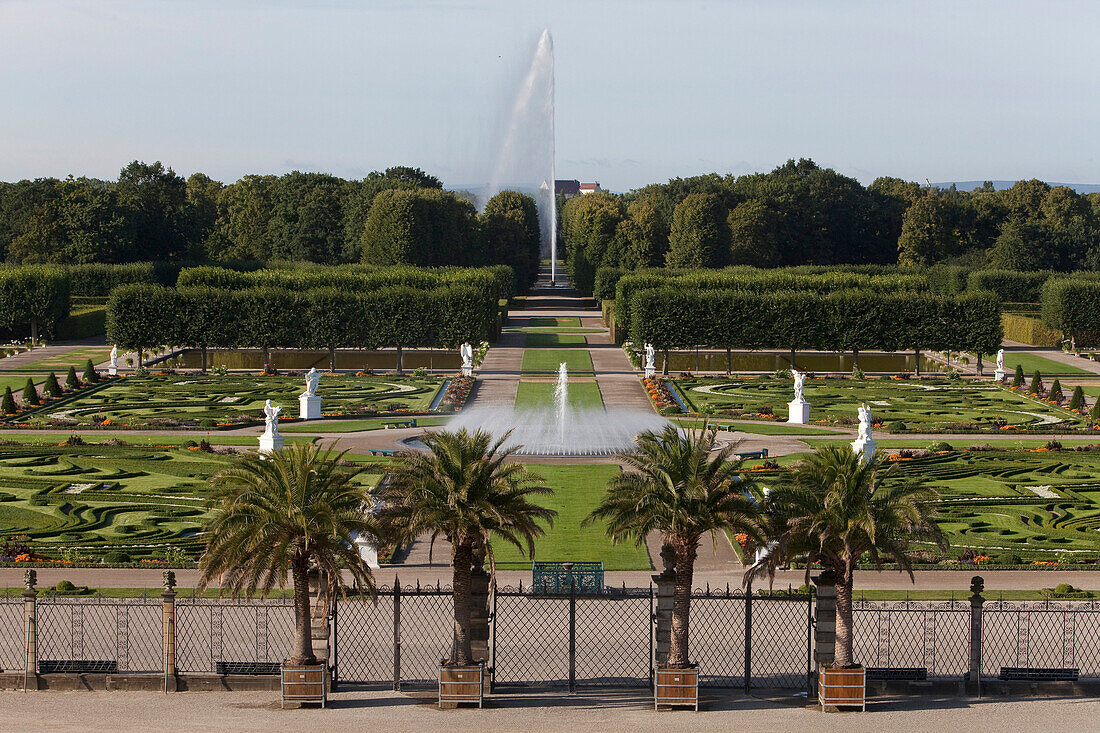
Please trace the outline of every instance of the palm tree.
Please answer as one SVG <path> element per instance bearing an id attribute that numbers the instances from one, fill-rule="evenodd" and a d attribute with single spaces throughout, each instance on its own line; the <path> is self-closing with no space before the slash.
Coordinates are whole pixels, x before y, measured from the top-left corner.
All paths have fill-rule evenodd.
<path id="1" fill-rule="evenodd" d="M 837 612 L 835 665 L 842 668 L 853 666 L 853 586 L 855 567 L 866 553 L 880 570 L 884 561 L 893 562 L 914 578 L 907 552 L 911 541 L 930 542 L 942 548 L 946 547 L 946 539 L 934 520 L 936 491 L 913 483 L 883 484 L 882 478 L 886 471 L 883 457 L 868 462 L 847 446 L 820 448 L 795 469 L 789 486 L 778 488 L 770 494 L 766 506 L 776 532 L 765 556 L 746 573 L 746 581 L 765 575 L 773 576 L 776 568 L 796 557 L 804 556 L 806 560 L 806 581 L 808 585 L 811 564 L 816 562 L 835 575 Z"/>
<path id="2" fill-rule="evenodd" d="M 428 451 L 410 451 L 402 454 L 403 464 L 383 491 L 382 520 L 392 538 L 410 540 L 424 533 L 430 533 L 433 547 L 436 538 L 443 537 L 452 544 L 453 580 L 453 642 L 449 664 L 470 665 L 471 575 L 474 562 L 488 557 L 491 569 L 495 569 L 492 541 L 500 538 L 533 557 L 535 539 L 543 534 L 558 513 L 532 502 L 532 497 L 550 495 L 553 491 L 537 484 L 542 479 L 521 464 L 507 461 L 519 447 L 504 448 L 508 435 L 496 439 L 480 429 L 471 434 L 464 429 L 456 432 L 440 431 L 423 436 Z"/>
<path id="3" fill-rule="evenodd" d="M 664 544 L 675 556 L 675 582 L 670 651 L 666 666 L 675 669 L 689 668 L 689 615 L 694 564 L 701 539 L 710 532 L 717 544 L 717 532 L 743 532 L 758 540 L 763 535 L 755 502 L 750 497 L 750 483 L 740 475 L 740 463 L 733 453 L 735 445 L 728 445 L 716 451 L 716 430 L 705 423 L 700 430 L 683 432 L 671 424 L 659 433 L 649 431 L 636 436 L 637 452 L 620 456 L 626 470 L 611 481 L 600 505 L 584 520 L 586 525 L 599 520 L 606 523 L 606 532 L 614 543 L 632 538 L 639 547 L 651 532 L 660 532 Z"/>
<path id="4" fill-rule="evenodd" d="M 312 647 L 308 575 L 312 569 L 318 569 L 326 598 L 343 591 L 341 569 L 347 569 L 360 587 L 374 593 L 373 576 L 350 540 L 353 535 L 377 532 L 370 514 L 370 491 L 356 479 L 363 469 L 340 466 L 344 453 L 335 454 L 315 446 L 295 446 L 270 455 L 250 455 L 212 479 L 216 489 L 209 501 L 215 512 L 206 529 L 208 544 L 199 564 L 202 569 L 200 589 L 221 575 L 221 588 L 234 594 L 268 593 L 276 586 L 285 587 L 289 571 L 293 588 L 295 615 L 295 637 L 290 664 L 311 664 L 317 662 Z"/>

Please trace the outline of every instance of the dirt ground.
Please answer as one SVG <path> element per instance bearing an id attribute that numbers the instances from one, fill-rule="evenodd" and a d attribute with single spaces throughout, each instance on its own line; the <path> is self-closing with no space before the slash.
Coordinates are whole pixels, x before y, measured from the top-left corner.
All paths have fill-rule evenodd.
<path id="1" fill-rule="evenodd" d="M 336 692 L 327 709 L 280 709 L 275 692 L 198 692 L 169 694 L 141 692 L 0 692 L 0 731 L 85 731 L 98 728 L 114 731 L 186 730 L 191 731 L 303 731 L 340 728 L 388 731 L 529 731 L 535 729 L 581 731 L 639 731 L 674 725 L 679 730 L 727 731 L 734 727 L 756 731 L 857 730 L 931 731 L 1096 730 L 1100 727 L 1100 700 L 1079 698 L 1031 699 L 1026 700 L 913 697 L 873 700 L 865 712 L 822 712 L 799 698 L 780 700 L 712 694 L 703 698 L 702 711 L 654 711 L 643 691 L 573 695 L 509 693 L 493 696 L 485 709 L 437 710 L 428 692 L 415 696 L 390 692 Z"/>

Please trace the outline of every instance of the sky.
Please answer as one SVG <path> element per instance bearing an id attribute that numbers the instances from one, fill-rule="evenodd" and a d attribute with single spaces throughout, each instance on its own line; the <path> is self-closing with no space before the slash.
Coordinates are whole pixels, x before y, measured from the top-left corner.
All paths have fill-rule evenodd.
<path id="1" fill-rule="evenodd" d="M 618 192 L 682 175 L 767 171 L 791 158 L 807 157 L 866 183 L 883 174 L 922 181 L 1038 178 L 1070 183 L 1099 183 L 1100 94 L 1096 90 L 1100 2 L 761 0 L 757 2 L 685 0 L 375 0 L 318 2 L 209 0 L 0 0 L 0 180 L 74 174 L 111 179 L 130 160 L 162 161 L 184 176 L 199 170 L 228 183 L 246 174 L 317 170 L 351 178 L 394 165 L 417 165 L 456 187 L 480 185 L 492 176 L 515 98 L 543 28 L 551 29 L 555 52 L 556 177 L 598 182 Z"/>

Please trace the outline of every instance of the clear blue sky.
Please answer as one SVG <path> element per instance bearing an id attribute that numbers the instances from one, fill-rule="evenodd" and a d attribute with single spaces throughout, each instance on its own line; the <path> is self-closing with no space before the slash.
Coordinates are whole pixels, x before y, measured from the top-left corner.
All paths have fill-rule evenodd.
<path id="1" fill-rule="evenodd" d="M 867 183 L 883 174 L 930 181 L 1028 178 L 1100 184 L 1100 96 L 1096 90 L 1100 2 L 846 1 L 500 0 L 318 2 L 219 0 L 53 2 L 49 0 L 0 0 L 0 179 L 69 174 L 113 178 L 130 159 L 162 160 L 184 175 L 200 170 L 228 182 L 248 173 L 318 170 L 351 177 L 394 164 L 418 165 L 455 185 L 487 181 L 508 108 L 542 27 L 552 28 L 557 56 L 557 176 L 600 181 L 613 191 L 707 171 L 742 173 L 770 169 L 788 158 L 806 156 Z"/>

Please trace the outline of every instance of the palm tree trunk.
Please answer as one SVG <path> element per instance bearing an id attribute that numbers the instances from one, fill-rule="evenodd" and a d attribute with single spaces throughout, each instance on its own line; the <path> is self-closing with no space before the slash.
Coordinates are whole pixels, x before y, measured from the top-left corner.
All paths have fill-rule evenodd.
<path id="1" fill-rule="evenodd" d="M 454 631 L 453 645 L 450 663 L 458 665 L 468 665 L 471 661 L 470 636 L 471 618 L 471 571 L 473 559 L 472 549 L 467 543 L 459 542 L 454 545 L 453 556 L 453 609 Z"/>
<path id="2" fill-rule="evenodd" d="M 846 569 L 836 587 L 836 632 L 835 665 L 839 667 L 850 667 L 853 663 L 853 573 L 851 569 Z"/>
<path id="3" fill-rule="evenodd" d="M 691 591 L 693 579 L 693 568 L 696 555 L 696 543 L 687 546 L 678 544 L 676 551 L 676 563 L 675 567 L 676 577 L 674 591 L 670 648 L 667 667 L 680 669 L 689 667 L 689 622 Z"/>
<path id="4" fill-rule="evenodd" d="M 308 572 L 308 560 L 296 554 L 293 560 L 292 572 L 293 590 L 295 614 L 295 640 L 292 656 L 289 661 L 294 664 L 312 664 L 317 662 L 313 651 Z"/>

